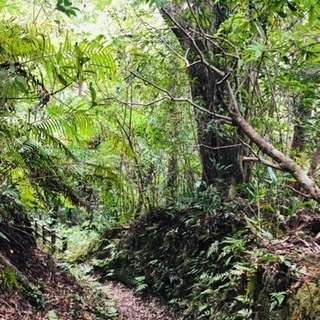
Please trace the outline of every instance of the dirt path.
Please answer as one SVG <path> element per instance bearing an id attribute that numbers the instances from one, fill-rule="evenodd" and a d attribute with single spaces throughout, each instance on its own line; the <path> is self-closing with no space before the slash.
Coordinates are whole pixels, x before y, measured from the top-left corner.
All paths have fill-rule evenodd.
<path id="1" fill-rule="evenodd" d="M 99 320 L 106 319 L 129 320 L 181 320 L 182 318 L 171 312 L 164 305 L 153 299 L 136 295 L 134 291 L 119 283 L 110 281 L 102 283 L 94 276 L 82 272 L 85 267 L 77 267 L 78 280 L 71 274 L 67 264 L 63 262 L 58 264 L 53 260 L 49 258 L 47 254 L 38 247 L 35 247 L 12 257 L 12 262 L 30 280 L 30 289 L 21 289 L 15 281 L 10 287 L 0 292 L 0 320 L 46 320 L 50 319 L 69 320 Z M 6 270 L 0 263 L 0 273 Z"/>
<path id="2" fill-rule="evenodd" d="M 178 320 L 183 318 L 175 314 L 174 314 L 154 299 L 138 297 L 132 290 L 126 287 L 122 284 L 115 282 L 108 281 L 104 285 L 106 286 L 107 292 L 108 297 L 114 300 L 119 316 L 121 320 Z"/>

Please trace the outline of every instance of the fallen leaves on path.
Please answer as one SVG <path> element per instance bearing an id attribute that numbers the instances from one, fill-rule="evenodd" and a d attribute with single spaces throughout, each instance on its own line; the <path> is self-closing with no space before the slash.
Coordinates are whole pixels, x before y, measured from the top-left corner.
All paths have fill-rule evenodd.
<path id="1" fill-rule="evenodd" d="M 173 313 L 166 307 L 154 298 L 138 296 L 134 291 L 117 282 L 98 283 L 97 281 L 89 280 L 87 282 L 81 281 L 81 285 L 66 271 L 60 268 L 39 248 L 34 248 L 25 255 L 22 263 L 16 265 L 33 283 L 34 291 L 27 293 L 23 289 L 0 292 L 0 320 L 53 320 L 57 319 L 62 320 L 94 320 L 105 319 L 138 320 L 180 320 L 182 318 Z M 110 316 L 113 312 L 114 316 Z"/>
<path id="2" fill-rule="evenodd" d="M 98 308 L 105 308 L 105 301 L 108 297 L 103 297 L 99 300 L 95 298 L 90 289 L 82 288 L 72 276 L 66 271 L 62 270 L 55 265 L 54 261 L 49 258 L 46 253 L 37 248 L 28 251 L 24 258 L 23 263 L 16 265 L 33 283 L 33 290 L 28 292 L 22 287 L 12 290 L 6 290 L 0 293 L 0 320 L 76 320 L 85 320 L 110 319 L 105 316 L 101 318 L 98 313 Z"/>
<path id="3" fill-rule="evenodd" d="M 104 284 L 107 288 L 107 293 L 108 297 L 114 300 L 117 308 L 120 319 L 125 320 L 177 320 L 182 319 L 182 317 L 169 311 L 169 309 L 163 305 L 154 298 L 141 297 L 134 293 L 134 291 L 128 288 L 122 284 L 115 282 L 109 281 Z"/>
<path id="4" fill-rule="evenodd" d="M 78 279 L 70 274 L 67 263 L 57 263 L 34 242 L 26 232 L 22 232 L 17 240 L 17 232 L 12 232 L 12 242 L 0 241 L 0 252 L 10 263 L 16 271 L 22 274 L 25 279 L 24 283 L 19 284 L 14 276 L 9 277 L 5 272 L 9 267 L 7 262 L 0 261 L 0 274 L 2 271 L 2 278 L 0 277 L 0 307 L 0 320 L 105 320 L 109 319 L 134 320 L 180 320 L 178 316 L 156 300 L 136 295 L 134 291 L 121 284 L 114 282 L 101 283 L 91 276 L 84 274 Z"/>

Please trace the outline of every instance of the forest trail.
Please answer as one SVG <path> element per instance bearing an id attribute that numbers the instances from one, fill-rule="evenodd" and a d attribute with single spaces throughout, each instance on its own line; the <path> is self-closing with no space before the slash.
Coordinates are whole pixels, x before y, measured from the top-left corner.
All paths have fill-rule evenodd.
<path id="1" fill-rule="evenodd" d="M 155 299 L 154 298 L 140 297 L 132 290 L 120 283 L 112 281 L 107 281 L 104 285 L 107 290 L 106 290 L 108 297 L 115 301 L 115 305 L 118 312 L 119 318 L 122 320 L 176 320 L 183 319 L 179 316 L 171 313 L 168 308 L 164 306 Z"/>
<path id="2" fill-rule="evenodd" d="M 153 298 L 138 295 L 135 291 L 118 282 L 110 281 L 100 282 L 93 274 L 85 275 L 79 271 L 81 265 L 75 267 L 78 271 L 78 280 L 70 274 L 67 265 L 63 262 L 57 263 L 40 248 L 36 247 L 29 252 L 12 250 L 11 258 L 16 268 L 20 269 L 32 284 L 29 289 L 19 288 L 17 283 L 12 283 L 11 287 L 0 293 L 0 320 L 103 320 L 180 320 L 179 316 L 170 312 L 168 308 Z M 7 270 L 0 267 L 1 274 Z"/>

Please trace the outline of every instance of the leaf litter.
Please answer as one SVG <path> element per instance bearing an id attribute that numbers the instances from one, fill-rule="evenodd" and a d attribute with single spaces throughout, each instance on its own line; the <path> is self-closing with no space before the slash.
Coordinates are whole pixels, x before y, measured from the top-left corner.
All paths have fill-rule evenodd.
<path id="1" fill-rule="evenodd" d="M 34 247 L 23 252 L 19 251 L 19 259 L 14 258 L 14 249 L 12 259 L 18 269 L 26 275 L 32 285 L 32 292 L 27 292 L 22 288 L 0 291 L 0 320 L 36 320 L 40 319 L 55 320 L 98 320 L 103 319 L 126 320 L 176 320 L 183 319 L 171 312 L 166 306 L 155 299 L 139 295 L 122 284 L 112 281 L 101 283 L 89 279 L 82 281 L 78 281 L 64 268 L 56 264 L 44 251 L 37 247 Z"/>

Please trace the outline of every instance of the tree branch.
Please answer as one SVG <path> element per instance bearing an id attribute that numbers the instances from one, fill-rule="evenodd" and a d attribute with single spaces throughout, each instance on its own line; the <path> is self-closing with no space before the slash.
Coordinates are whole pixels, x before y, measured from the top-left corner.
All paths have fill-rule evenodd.
<path id="1" fill-rule="evenodd" d="M 230 83 L 228 79 L 225 82 L 225 87 L 227 91 L 229 99 L 229 103 L 226 102 L 223 97 L 220 97 L 223 104 L 230 114 L 231 117 L 234 121 L 242 130 L 246 134 L 250 140 L 258 146 L 263 152 L 277 162 L 280 170 L 285 171 L 291 173 L 296 180 L 300 183 L 305 191 L 309 194 L 309 198 L 313 199 L 320 203 L 320 190 L 313 177 L 311 177 L 298 165 L 291 158 L 280 151 L 274 147 L 271 143 L 267 141 L 255 131 L 255 130 L 242 115 L 238 107 L 237 101 Z"/>
<path id="2" fill-rule="evenodd" d="M 250 145 L 246 143 L 241 139 L 239 139 L 243 145 L 247 147 L 253 153 L 255 157 L 254 158 L 250 157 L 243 157 L 242 161 L 255 161 L 260 162 L 265 165 L 269 167 L 273 168 L 277 170 L 283 171 L 279 165 L 272 163 L 268 161 L 267 161 L 259 156 L 253 149 Z"/>
<path id="3" fill-rule="evenodd" d="M 167 93 L 167 97 L 160 98 L 162 99 L 160 100 L 168 99 L 175 102 L 186 102 L 193 106 L 195 108 L 202 112 L 209 114 L 217 119 L 221 120 L 226 123 L 230 125 L 234 125 L 234 123 L 230 117 L 224 116 L 210 111 L 193 102 L 193 101 L 187 98 L 177 98 L 172 95 L 168 90 L 161 87 L 149 80 L 140 76 L 139 74 L 135 73 L 136 72 L 129 71 L 130 73 L 144 82 L 152 86 L 160 91 L 165 93 L 166 95 Z"/>

